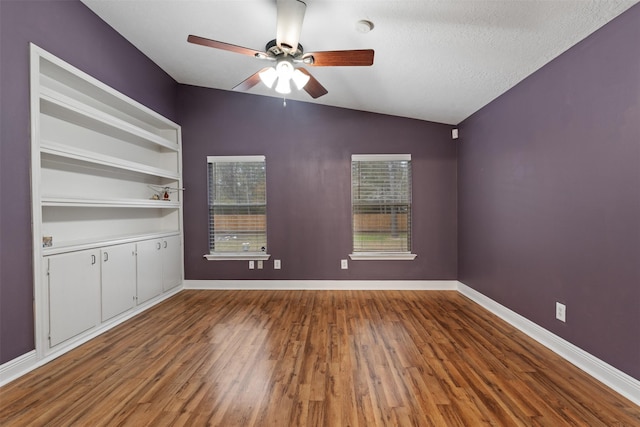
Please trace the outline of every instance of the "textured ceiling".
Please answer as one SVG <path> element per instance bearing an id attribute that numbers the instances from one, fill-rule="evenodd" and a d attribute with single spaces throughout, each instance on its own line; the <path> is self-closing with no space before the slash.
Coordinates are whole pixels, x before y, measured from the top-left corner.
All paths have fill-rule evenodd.
<path id="1" fill-rule="evenodd" d="M 306 52 L 370 48 L 375 50 L 374 66 L 368 67 L 306 67 L 330 93 L 314 101 L 305 91 L 289 94 L 290 99 L 451 124 L 457 124 L 640 0 L 424 0 L 418 1 L 308 0 L 300 41 Z M 275 38 L 276 0 L 81 0 L 94 12 L 180 83 L 228 90 L 269 63 L 250 57 L 187 43 L 187 36 L 191 34 L 263 51 L 266 43 Z M 375 26 L 371 32 L 364 34 L 357 31 L 354 24 L 361 19 L 371 20 Z M 282 97 L 260 84 L 248 91 L 258 95 Z"/>

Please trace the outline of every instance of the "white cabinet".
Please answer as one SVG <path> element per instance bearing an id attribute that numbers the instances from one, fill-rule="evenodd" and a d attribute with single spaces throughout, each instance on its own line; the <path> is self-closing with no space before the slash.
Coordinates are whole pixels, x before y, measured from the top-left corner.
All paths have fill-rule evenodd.
<path id="1" fill-rule="evenodd" d="M 179 235 L 174 235 L 163 238 L 141 242 L 137 243 L 137 303 L 141 304 L 158 295 L 174 288 L 181 284 L 182 280 L 181 245 L 181 240 Z"/>
<path id="2" fill-rule="evenodd" d="M 47 264 L 49 307 L 49 340 L 52 347 L 96 326 L 100 320 L 100 275 L 99 250 L 86 250 L 58 255 L 54 257 L 48 257 Z"/>
<path id="3" fill-rule="evenodd" d="M 112 246 L 101 249 L 101 320 L 106 321 L 116 316 L 133 308 L 135 304 L 136 290 L 136 243 L 127 244 Z"/>
<path id="4" fill-rule="evenodd" d="M 106 322 L 133 309 L 138 305 L 145 303 L 178 286 L 182 280 L 180 235 L 175 235 L 159 239 L 143 240 L 139 242 L 115 245 L 100 248 L 49 255 L 44 257 L 44 267 L 46 273 L 49 347 L 53 347 L 94 328 L 102 322 Z"/>
<path id="5" fill-rule="evenodd" d="M 163 278 L 162 283 L 162 287 L 163 291 L 167 291 L 176 287 L 182 282 L 182 265 L 180 261 L 182 252 L 181 247 L 181 241 L 180 236 L 176 235 L 174 236 L 170 236 L 162 239 L 162 248 L 161 252 L 162 262 L 162 274 Z"/>
<path id="6" fill-rule="evenodd" d="M 182 167 L 180 126 L 38 47 L 31 44 L 31 167 L 36 329 L 36 351 L 41 357 L 102 330 L 160 300 L 161 295 L 180 286 L 182 279 Z M 86 255 L 97 262 L 86 266 Z"/>
<path id="7" fill-rule="evenodd" d="M 137 243 L 137 303 L 141 304 L 161 294 L 163 289 L 162 278 L 162 239 L 156 239 L 154 240 L 145 241 Z"/>

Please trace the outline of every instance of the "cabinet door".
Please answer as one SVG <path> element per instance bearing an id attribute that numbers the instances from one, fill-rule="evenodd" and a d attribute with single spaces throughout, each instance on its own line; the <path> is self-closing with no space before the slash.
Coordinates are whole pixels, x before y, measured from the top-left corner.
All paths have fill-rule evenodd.
<path id="1" fill-rule="evenodd" d="M 172 236 L 162 239 L 162 258 L 163 280 L 163 291 L 166 291 L 175 287 L 181 283 L 182 279 L 180 236 Z"/>
<path id="2" fill-rule="evenodd" d="M 50 346 L 54 346 L 95 326 L 99 323 L 100 313 L 100 275 L 99 250 L 88 250 L 52 256 L 48 257 L 49 287 L 49 328 Z"/>
<path id="3" fill-rule="evenodd" d="M 163 284 L 162 279 L 162 240 L 158 239 L 154 240 L 137 242 L 137 303 L 140 304 L 162 293 L 162 288 Z"/>
<path id="4" fill-rule="evenodd" d="M 136 247 L 134 243 L 107 247 L 101 250 L 101 271 L 102 321 L 105 321 L 134 307 L 136 291 L 136 260 L 135 253 Z"/>

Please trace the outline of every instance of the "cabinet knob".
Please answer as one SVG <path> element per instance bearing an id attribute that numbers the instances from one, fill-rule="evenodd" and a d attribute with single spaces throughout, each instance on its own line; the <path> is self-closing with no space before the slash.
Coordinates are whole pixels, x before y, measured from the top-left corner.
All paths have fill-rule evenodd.
<path id="1" fill-rule="evenodd" d="M 107 262 L 109 258 L 108 253 L 109 252 L 104 252 L 103 261 L 106 262 Z"/>
<path id="2" fill-rule="evenodd" d="M 91 265 L 94 265 L 96 262 L 96 257 L 95 255 L 91 255 Z"/>
<path id="3" fill-rule="evenodd" d="M 168 243 L 165 239 L 164 244 L 164 248 L 167 248 L 168 244 Z"/>
<path id="4" fill-rule="evenodd" d="M 161 248 L 161 243 L 159 242 L 155 245 L 157 246 L 157 250 L 160 250 Z"/>

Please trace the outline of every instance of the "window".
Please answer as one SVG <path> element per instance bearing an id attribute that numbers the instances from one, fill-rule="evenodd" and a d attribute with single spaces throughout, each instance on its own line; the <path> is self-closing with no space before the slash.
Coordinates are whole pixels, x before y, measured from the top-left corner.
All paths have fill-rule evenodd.
<path id="1" fill-rule="evenodd" d="M 411 155 L 352 155 L 352 215 L 353 253 L 349 256 L 353 259 L 414 259 L 416 255 L 411 253 Z"/>
<path id="2" fill-rule="evenodd" d="M 208 156 L 209 218 L 209 244 L 210 254 L 205 256 L 209 260 L 224 259 L 269 259 L 266 250 L 267 244 L 266 164 L 264 156 Z"/>

